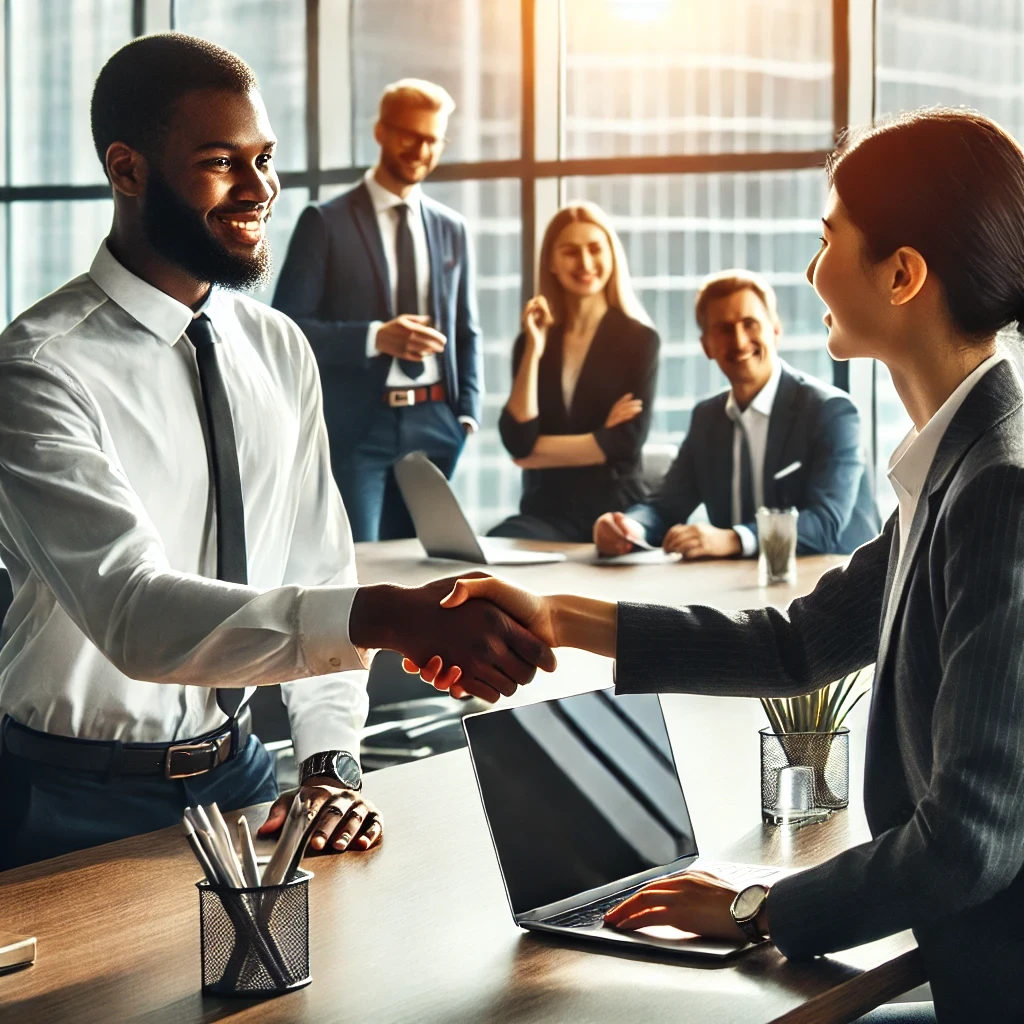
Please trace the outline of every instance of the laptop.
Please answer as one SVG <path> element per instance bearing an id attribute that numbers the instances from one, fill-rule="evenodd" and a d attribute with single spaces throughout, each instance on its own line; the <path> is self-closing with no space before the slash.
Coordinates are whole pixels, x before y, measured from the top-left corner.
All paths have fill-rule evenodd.
<path id="1" fill-rule="evenodd" d="M 565 561 L 563 552 L 528 550 L 515 546 L 515 542 L 504 539 L 479 537 L 475 534 L 443 473 L 421 452 L 413 452 L 393 465 L 395 477 L 414 524 L 416 533 L 428 556 L 488 565 L 536 564 Z"/>
<path id="2" fill-rule="evenodd" d="M 463 722 L 478 787 L 513 918 L 523 928 L 621 948 L 638 945 L 690 956 L 725 958 L 755 947 L 754 942 L 710 940 L 661 925 L 627 933 L 604 927 L 603 913 L 648 883 L 696 867 L 712 871 L 741 888 L 754 883 L 770 884 L 787 873 L 786 869 L 698 860 L 698 850 L 658 695 L 616 695 L 612 688 L 565 698 L 467 716 Z"/>

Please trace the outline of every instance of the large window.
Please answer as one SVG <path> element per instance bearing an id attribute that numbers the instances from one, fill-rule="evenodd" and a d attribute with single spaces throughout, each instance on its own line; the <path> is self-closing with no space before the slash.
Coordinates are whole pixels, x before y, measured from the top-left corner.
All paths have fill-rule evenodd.
<path id="1" fill-rule="evenodd" d="M 876 35 L 877 50 L 875 112 L 881 118 L 927 105 L 965 106 L 990 116 L 1024 142 L 1024 5 L 1013 0 L 978 3 L 974 0 L 878 0 Z M 896 498 L 885 476 L 890 455 L 912 425 L 896 393 L 885 366 L 876 365 L 876 406 L 878 499 L 884 516 L 896 507 Z"/>
<path id="2" fill-rule="evenodd" d="M 109 222 L 111 203 L 89 136 L 88 99 L 96 73 L 110 53 L 135 34 L 171 28 L 202 35 L 239 52 L 256 71 L 277 136 L 283 189 L 271 226 L 271 244 L 280 261 L 301 208 L 354 185 L 375 157 L 372 129 L 380 88 L 397 77 L 422 76 L 442 83 L 456 99 L 448 150 L 426 191 L 467 216 L 475 248 L 486 385 L 482 431 L 469 441 L 455 478 L 456 489 L 477 529 L 485 530 L 518 506 L 520 478 L 497 436 L 496 422 L 510 385 L 510 356 L 523 302 L 531 295 L 539 235 L 561 202 L 582 196 L 605 207 L 621 233 L 640 295 L 661 333 L 664 353 L 652 440 L 679 442 L 695 402 L 725 383 L 701 351 L 691 308 L 700 276 L 730 265 L 762 271 L 780 293 L 784 358 L 803 369 L 844 386 L 849 376 L 825 353 L 820 304 L 802 276 L 814 249 L 825 189 L 821 166 L 834 134 L 846 124 L 850 58 L 847 19 L 864 0 L 523 0 L 123 0 L 0 0 L 5 99 L 0 110 L 0 236 L 6 264 L 0 277 L 0 309 L 7 320 L 69 277 L 84 271 Z M 1002 70 L 990 69 L 985 87 L 1003 96 L 1020 77 L 1020 29 L 999 24 Z M 910 1 L 879 0 L 880 39 L 889 23 Z M 881 47 L 879 76 L 900 65 Z"/>

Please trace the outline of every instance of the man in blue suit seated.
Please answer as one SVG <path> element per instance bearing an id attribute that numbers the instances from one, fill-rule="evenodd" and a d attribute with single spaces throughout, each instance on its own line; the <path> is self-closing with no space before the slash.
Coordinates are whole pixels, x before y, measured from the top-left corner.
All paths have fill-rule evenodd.
<path id="1" fill-rule="evenodd" d="M 759 275 L 743 270 L 726 270 L 707 279 L 698 293 L 695 310 L 705 354 L 715 361 L 729 381 L 730 389 L 698 404 L 678 454 L 656 492 L 647 501 L 622 512 L 607 512 L 594 523 L 594 540 L 601 554 L 616 555 L 631 551 L 634 540 L 643 540 L 689 559 L 756 555 L 758 548 L 755 514 L 757 507 L 798 507 L 798 554 L 848 553 L 880 532 L 880 523 L 861 451 L 859 413 L 847 394 L 787 366 L 776 353 L 781 329 L 774 290 Z M 706 506 L 709 524 L 687 524 L 687 519 L 702 502 Z"/>
<path id="2" fill-rule="evenodd" d="M 420 186 L 440 160 L 453 101 L 443 87 L 417 79 L 404 79 L 385 88 L 373 136 L 380 147 L 380 159 L 357 187 L 322 205 L 310 205 L 299 218 L 281 272 L 272 304 L 297 322 L 312 346 L 319 367 L 332 465 L 356 541 L 412 537 L 415 532 L 391 470 L 395 462 L 410 451 L 421 450 L 450 478 L 467 436 L 479 424 L 482 371 L 470 252 L 465 221 L 460 215 L 423 194 Z"/>

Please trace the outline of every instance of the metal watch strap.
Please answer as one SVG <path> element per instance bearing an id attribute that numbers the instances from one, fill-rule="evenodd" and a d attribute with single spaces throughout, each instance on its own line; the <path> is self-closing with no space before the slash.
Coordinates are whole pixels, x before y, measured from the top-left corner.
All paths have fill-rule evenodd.
<path id="1" fill-rule="evenodd" d="M 322 776 L 332 778 L 351 789 L 360 790 L 362 785 L 361 776 L 357 785 L 352 785 L 351 781 L 342 778 L 335 767 L 338 757 L 348 757 L 355 765 L 359 764 L 350 752 L 343 750 L 329 750 L 315 753 L 302 762 L 299 769 L 299 782 L 301 786 L 308 778 Z"/>

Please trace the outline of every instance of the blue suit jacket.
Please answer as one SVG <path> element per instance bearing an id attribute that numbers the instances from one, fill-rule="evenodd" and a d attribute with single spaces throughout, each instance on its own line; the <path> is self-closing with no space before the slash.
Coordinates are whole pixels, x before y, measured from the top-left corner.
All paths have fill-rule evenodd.
<path id="1" fill-rule="evenodd" d="M 368 426 L 372 412 L 379 407 L 392 358 L 382 355 L 367 359 L 366 340 L 369 322 L 394 318 L 386 261 L 375 212 L 367 187 L 361 184 L 327 203 L 306 207 L 296 225 L 275 291 L 273 305 L 296 321 L 308 338 L 319 365 L 324 397 L 324 416 L 333 451 L 356 442 Z M 465 221 L 459 214 L 423 195 L 422 209 L 431 267 L 431 312 L 435 327 L 449 339 L 439 363 L 453 413 L 480 421 L 482 378 L 480 336 L 477 321 L 471 256 Z"/>
<path id="2" fill-rule="evenodd" d="M 798 553 L 849 553 L 879 533 L 880 521 L 861 453 L 859 413 L 846 393 L 803 374 L 784 363 L 769 423 L 763 474 L 764 503 L 769 507 L 797 507 L 800 511 L 798 523 Z M 684 522 L 702 502 L 712 526 L 732 528 L 733 423 L 725 412 L 728 390 L 696 405 L 690 427 L 677 456 L 658 489 L 647 502 L 633 507 L 626 513 L 645 526 L 649 543 L 660 544 L 669 527 Z M 799 460 L 802 467 L 777 482 L 773 475 Z M 756 522 L 745 524 L 757 538 Z"/>

